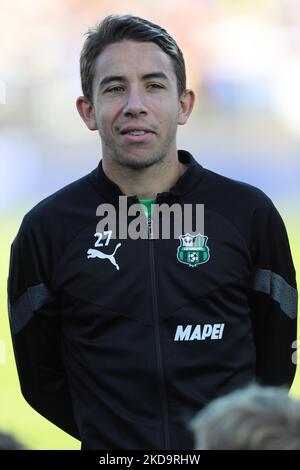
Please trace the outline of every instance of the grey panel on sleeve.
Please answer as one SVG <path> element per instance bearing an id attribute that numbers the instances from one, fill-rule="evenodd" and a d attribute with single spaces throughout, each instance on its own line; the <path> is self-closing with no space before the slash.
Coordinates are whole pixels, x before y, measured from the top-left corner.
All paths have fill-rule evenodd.
<path id="1" fill-rule="evenodd" d="M 9 304 L 9 314 L 12 331 L 13 335 L 19 333 L 25 326 L 33 316 L 35 311 L 37 311 L 41 308 L 46 304 L 55 299 L 50 290 L 42 283 L 37 285 L 30 287 L 24 292 L 14 304 Z"/>
<path id="2" fill-rule="evenodd" d="M 297 289 L 289 285 L 283 277 L 278 274 L 269 270 L 259 269 L 255 273 L 253 285 L 253 289 L 257 291 L 262 292 L 268 295 L 274 300 L 279 303 L 282 311 L 292 319 L 296 318 L 297 314 L 297 299 L 298 301 Z"/>

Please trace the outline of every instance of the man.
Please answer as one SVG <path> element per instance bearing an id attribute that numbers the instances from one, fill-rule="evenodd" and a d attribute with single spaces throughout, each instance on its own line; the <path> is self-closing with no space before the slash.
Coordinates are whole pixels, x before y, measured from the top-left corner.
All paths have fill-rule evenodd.
<path id="1" fill-rule="evenodd" d="M 257 385 L 252 385 L 241 390 L 234 391 L 209 403 L 204 409 L 199 412 L 190 425 L 195 435 L 196 444 L 195 449 L 202 450 L 300 450 L 300 401 L 290 397 L 284 388 L 264 387 Z"/>
<path id="2" fill-rule="evenodd" d="M 209 401 L 254 380 L 271 385 L 291 384 L 296 369 L 291 359 L 293 342 L 296 337 L 296 292 L 295 275 L 284 225 L 272 203 L 261 191 L 210 172 L 197 163 L 189 153 L 176 148 L 176 126 L 185 124 L 193 108 L 194 93 L 186 88 L 184 59 L 176 43 L 164 29 L 145 20 L 131 16 L 110 16 L 88 33 L 81 55 L 81 74 L 83 95 L 77 99 L 77 108 L 89 130 L 98 130 L 102 145 L 102 160 L 95 171 L 44 200 L 26 215 L 12 248 L 9 284 L 10 319 L 16 359 L 22 391 L 27 401 L 46 418 L 82 441 L 82 449 L 193 449 L 193 438 L 186 426 L 191 417 Z M 184 208 L 204 204 L 205 233 L 186 230 L 175 237 L 173 228 L 169 237 L 153 237 L 151 206 L 154 200 L 158 206 Z M 140 202 L 146 206 L 149 222 L 145 237 L 119 235 L 135 221 L 131 209 Z M 116 211 L 117 221 L 110 219 L 98 229 L 104 215 L 103 207 L 109 211 L 111 207 Z M 126 198 L 126 211 L 119 202 Z M 166 213 L 158 219 L 166 220 Z"/>

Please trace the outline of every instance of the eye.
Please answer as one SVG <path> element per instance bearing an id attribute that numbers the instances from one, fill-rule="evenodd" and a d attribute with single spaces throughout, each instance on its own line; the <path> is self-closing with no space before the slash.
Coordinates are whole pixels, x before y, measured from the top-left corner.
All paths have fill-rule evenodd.
<path id="1" fill-rule="evenodd" d="M 123 91 L 125 89 L 121 86 L 115 86 L 110 88 L 106 90 L 105 89 L 105 93 L 110 93 L 114 94 L 115 93 L 119 93 Z"/>
<path id="2" fill-rule="evenodd" d="M 151 89 L 163 89 L 164 87 L 163 85 L 156 83 L 152 83 L 151 85 L 150 83 L 148 87 Z"/>

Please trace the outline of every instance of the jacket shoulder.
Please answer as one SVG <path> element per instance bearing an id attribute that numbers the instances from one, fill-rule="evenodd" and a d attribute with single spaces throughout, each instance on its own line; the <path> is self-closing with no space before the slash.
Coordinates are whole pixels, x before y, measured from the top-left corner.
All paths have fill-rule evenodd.
<path id="1" fill-rule="evenodd" d="M 43 199 L 39 202 L 30 210 L 24 215 L 23 224 L 26 226 L 40 222 L 52 215 L 56 214 L 58 215 L 69 208 L 77 206 L 82 200 L 86 200 L 89 195 L 93 195 L 94 191 L 90 181 L 89 175 L 87 175 L 69 184 Z"/>
<path id="2" fill-rule="evenodd" d="M 246 204 L 253 207 L 264 206 L 267 208 L 273 205 L 272 201 L 261 189 L 245 182 L 233 179 L 227 177 L 206 169 L 205 174 L 206 185 L 215 190 L 213 192 L 216 197 L 221 197 L 226 196 L 226 200 L 235 201 L 235 204 Z"/>
<path id="3" fill-rule="evenodd" d="M 250 251 L 253 251 L 253 246 L 256 242 L 260 229 L 267 224 L 272 222 L 272 226 L 281 231 L 284 231 L 284 224 L 278 212 L 271 199 L 260 189 L 247 183 L 239 181 L 220 175 L 209 170 L 205 170 L 205 175 L 201 183 L 202 188 L 201 197 L 204 203 L 205 209 L 209 212 L 213 212 L 222 222 L 225 218 L 243 238 Z"/>

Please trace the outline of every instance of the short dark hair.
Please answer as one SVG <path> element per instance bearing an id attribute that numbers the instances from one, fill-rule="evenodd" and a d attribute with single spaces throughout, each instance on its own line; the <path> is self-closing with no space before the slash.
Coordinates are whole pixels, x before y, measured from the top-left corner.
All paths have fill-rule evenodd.
<path id="1" fill-rule="evenodd" d="M 126 40 L 130 40 L 138 42 L 152 42 L 158 45 L 164 52 L 170 56 L 172 61 L 177 80 L 177 86 L 179 97 L 186 90 L 186 79 L 185 64 L 183 55 L 175 40 L 171 37 L 165 29 L 147 20 L 131 15 L 110 15 L 101 22 L 97 24 L 86 33 L 86 38 L 80 56 L 80 69 L 82 90 L 85 97 L 92 103 L 93 101 L 93 84 L 95 69 L 95 61 L 99 55 L 108 45 Z"/>

